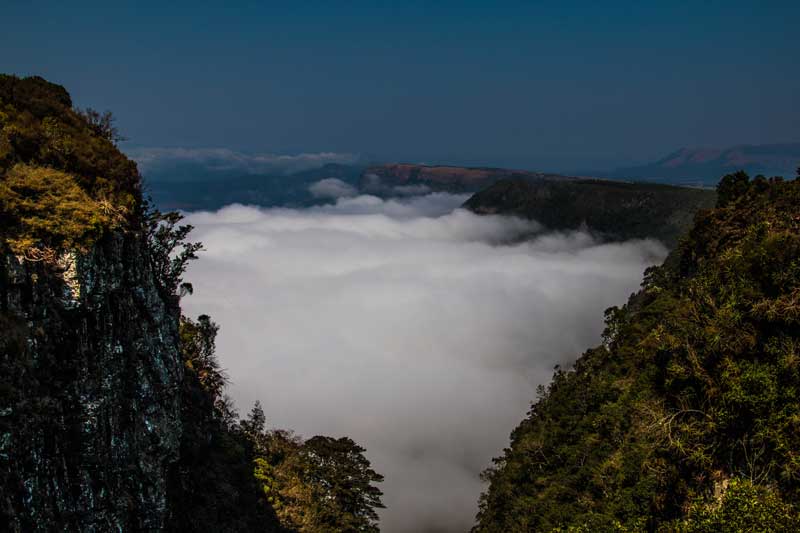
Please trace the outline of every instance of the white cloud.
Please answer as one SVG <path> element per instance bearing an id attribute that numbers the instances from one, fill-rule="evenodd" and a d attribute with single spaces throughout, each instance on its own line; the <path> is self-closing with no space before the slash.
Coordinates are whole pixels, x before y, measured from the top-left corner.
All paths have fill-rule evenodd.
<path id="1" fill-rule="evenodd" d="M 482 484 L 477 476 L 508 443 L 508 434 L 525 414 L 537 385 L 549 381 L 554 364 L 565 364 L 599 341 L 604 308 L 621 303 L 637 288 L 644 268 L 664 258 L 665 248 L 652 240 L 600 245 L 585 233 L 543 233 L 537 224 L 513 218 L 478 216 L 456 208 L 464 197 L 440 194 L 410 199 L 385 201 L 367 196 L 339 199 L 335 205 L 299 210 L 231 206 L 215 213 L 194 213 L 187 219 L 208 251 L 188 271 L 196 292 L 183 303 L 188 314 L 209 313 L 221 326 L 217 351 L 232 380 L 231 392 L 243 412 L 260 398 L 273 426 L 293 429 L 308 437 L 318 434 L 349 435 L 365 447 L 374 467 L 386 476 L 382 530 L 389 532 L 465 531 L 472 525 Z M 539 232 L 533 240 L 520 243 L 519 238 Z"/>
<path id="2" fill-rule="evenodd" d="M 386 185 L 382 182 L 381 177 L 373 173 L 366 173 L 363 177 L 361 185 L 362 190 L 367 193 L 383 196 L 416 196 L 428 194 L 432 191 L 428 186 L 423 184 L 413 185 L 408 185 L 392 186 Z"/>
<path id="3" fill-rule="evenodd" d="M 330 199 L 335 199 L 343 197 L 351 197 L 357 195 L 357 190 L 349 184 L 341 180 L 334 178 L 327 178 L 314 183 L 309 186 L 309 191 L 315 198 Z"/>

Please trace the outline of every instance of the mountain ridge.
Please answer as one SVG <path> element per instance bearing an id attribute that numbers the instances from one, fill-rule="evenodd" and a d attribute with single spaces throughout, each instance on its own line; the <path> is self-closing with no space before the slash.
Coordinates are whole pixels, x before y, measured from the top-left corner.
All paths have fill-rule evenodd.
<path id="1" fill-rule="evenodd" d="M 758 175 L 792 177 L 800 164 L 800 143 L 745 144 L 724 148 L 681 148 L 652 163 L 620 168 L 613 171 L 599 173 L 602 177 L 648 180 L 660 180 L 678 184 L 714 186 L 720 176 L 740 170 L 744 171 L 751 175 Z"/>

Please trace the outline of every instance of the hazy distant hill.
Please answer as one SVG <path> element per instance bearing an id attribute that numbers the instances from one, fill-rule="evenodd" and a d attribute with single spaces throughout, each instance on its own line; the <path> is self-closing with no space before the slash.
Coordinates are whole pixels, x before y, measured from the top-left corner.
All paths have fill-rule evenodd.
<path id="1" fill-rule="evenodd" d="M 302 207 L 329 201 L 335 198 L 335 187 L 350 194 L 370 194 L 385 197 L 405 196 L 435 192 L 471 193 L 479 191 L 502 179 L 543 180 L 573 180 L 578 178 L 520 170 L 408 164 L 391 164 L 366 166 L 355 164 L 328 163 L 321 167 L 292 172 L 245 172 L 238 167 L 238 171 L 222 166 L 208 169 L 191 160 L 159 167 L 157 172 L 145 170 L 144 174 L 148 191 L 160 208 L 189 210 L 216 209 L 232 203 L 250 204 L 271 207 L 275 206 Z M 322 194 L 312 186 L 323 181 L 331 187 L 330 195 Z"/>
<path id="2" fill-rule="evenodd" d="M 148 191 L 160 209 L 213 210 L 233 203 L 252 204 L 266 207 L 283 206 L 299 207 L 318 203 L 323 199 L 314 195 L 310 188 L 315 183 L 325 180 L 335 179 L 354 188 L 363 172 L 363 167 L 331 163 L 318 168 L 288 174 L 280 173 L 234 175 L 218 177 L 213 180 L 191 180 L 191 174 L 184 175 L 183 180 L 152 180 L 145 174 Z"/>
<path id="3" fill-rule="evenodd" d="M 585 226 L 611 240 L 624 240 L 634 238 L 657 238 L 672 248 L 688 229 L 696 212 L 714 205 L 716 194 L 714 190 L 645 183 L 635 183 L 595 179 L 542 179 L 537 181 L 515 180 L 502 180 L 474 195 L 465 203 L 465 207 L 480 214 L 500 214 L 515 215 L 533 219 L 552 229 L 575 229 Z"/>
<path id="4" fill-rule="evenodd" d="M 654 180 L 683 184 L 715 186 L 720 176 L 740 170 L 756 175 L 793 177 L 796 168 L 800 167 L 800 143 L 786 143 L 788 144 L 742 145 L 723 149 L 703 148 L 684 148 L 670 154 L 656 162 L 645 165 L 618 169 L 612 172 L 603 174 L 603 177 L 609 177 L 633 179 Z"/>

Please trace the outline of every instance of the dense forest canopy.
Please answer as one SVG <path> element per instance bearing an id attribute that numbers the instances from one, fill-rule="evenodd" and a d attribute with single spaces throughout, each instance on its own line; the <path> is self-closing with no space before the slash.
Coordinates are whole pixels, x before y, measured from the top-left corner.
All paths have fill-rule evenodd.
<path id="1" fill-rule="evenodd" d="M 512 432 L 510 446 L 484 474 L 490 485 L 481 499 L 476 532 L 556 531 L 794 531 L 800 529 L 800 394 L 800 345 L 800 180 L 769 179 L 736 173 L 720 180 L 717 208 L 700 212 L 692 230 L 662 266 L 647 270 L 641 291 L 624 306 L 608 310 L 603 344 L 586 352 L 571 369 L 557 371 L 550 385 L 541 391 L 527 418 Z"/>

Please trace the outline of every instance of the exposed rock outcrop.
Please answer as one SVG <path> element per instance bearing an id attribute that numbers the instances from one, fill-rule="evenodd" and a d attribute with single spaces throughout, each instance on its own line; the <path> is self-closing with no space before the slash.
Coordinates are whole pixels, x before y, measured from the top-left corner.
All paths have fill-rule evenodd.
<path id="1" fill-rule="evenodd" d="M 183 370 L 178 348 L 178 305 L 159 290 L 152 267 L 146 238 L 134 232 L 108 234 L 85 253 L 67 253 L 54 262 L 24 260 L 9 253 L 2 257 L 0 268 L 0 498 L 0 531 L 140 531 L 162 529 L 166 518 L 166 469 L 177 457 L 181 430 L 179 396 Z"/>

